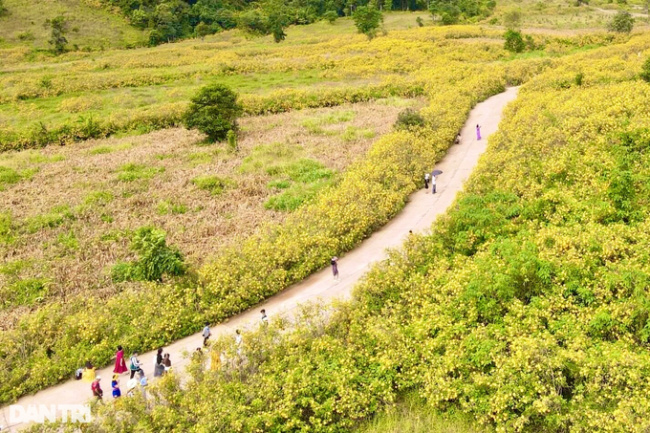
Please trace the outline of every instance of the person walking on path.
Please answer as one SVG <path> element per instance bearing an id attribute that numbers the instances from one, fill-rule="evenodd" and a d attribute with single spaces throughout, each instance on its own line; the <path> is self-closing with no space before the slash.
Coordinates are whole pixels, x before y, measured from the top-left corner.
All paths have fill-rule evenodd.
<path id="1" fill-rule="evenodd" d="M 165 353 L 163 357 L 163 364 L 165 372 L 168 372 L 171 368 L 172 365 L 171 362 L 169 353 Z"/>
<path id="2" fill-rule="evenodd" d="M 237 329 L 236 332 L 235 338 L 235 342 L 237 349 L 237 355 L 242 355 L 243 338 L 239 329 Z"/>
<path id="3" fill-rule="evenodd" d="M 205 327 L 203 328 L 202 335 L 204 339 L 203 344 L 204 347 L 207 347 L 208 341 L 211 335 L 211 331 L 209 326 L 209 322 L 206 321 L 205 323 Z"/>
<path id="4" fill-rule="evenodd" d="M 131 355 L 130 362 L 130 377 L 132 380 L 136 373 L 137 372 L 141 372 L 139 373 L 143 374 L 143 371 L 141 367 L 141 364 L 137 357 L 139 353 L 135 352 Z"/>
<path id="5" fill-rule="evenodd" d="M 331 260 L 331 266 L 334 278 L 337 281 L 339 281 L 339 272 L 337 263 L 338 261 L 338 257 L 334 256 Z"/>
<path id="6" fill-rule="evenodd" d="M 265 309 L 263 309 L 260 311 L 261 315 L 261 321 L 263 326 L 268 326 L 269 322 L 268 316 L 267 315 Z"/>
<path id="7" fill-rule="evenodd" d="M 460 144 L 461 139 L 461 135 L 460 132 L 459 132 L 456 137 L 455 142 L 455 144 Z"/>
<path id="8" fill-rule="evenodd" d="M 432 190 L 432 194 L 435 194 L 436 192 L 436 177 L 435 175 L 431 177 Z"/>
<path id="9" fill-rule="evenodd" d="M 128 369 L 125 362 L 124 355 L 124 351 L 121 345 L 118 345 L 117 348 L 116 356 L 116 360 L 114 370 L 113 372 L 117 374 L 121 374 L 127 371 L 128 371 Z"/>
<path id="10" fill-rule="evenodd" d="M 430 175 L 427 171 L 424 176 L 424 181 L 425 189 L 428 190 L 429 186 Z"/>
<path id="11" fill-rule="evenodd" d="M 132 397 L 134 395 L 134 391 L 138 384 L 138 380 L 137 379 L 132 377 L 127 383 L 127 395 L 128 397 Z"/>
<path id="12" fill-rule="evenodd" d="M 119 386 L 119 374 L 114 374 L 111 381 L 112 393 L 113 398 L 118 398 L 121 396 L 121 392 Z"/>
<path id="13" fill-rule="evenodd" d="M 163 349 L 159 348 L 157 352 L 156 356 L 154 359 L 154 377 L 161 377 L 164 373 L 165 369 L 163 363 Z"/>
<path id="14" fill-rule="evenodd" d="M 92 383 L 91 388 L 94 397 L 95 396 L 96 397 L 98 402 L 103 400 L 102 399 L 103 395 L 103 391 L 101 388 L 100 383 L 101 377 L 97 376 Z"/>
<path id="15" fill-rule="evenodd" d="M 476 126 L 476 130 L 477 140 L 480 141 L 481 139 L 481 133 L 480 129 L 481 129 L 480 125 L 477 124 Z"/>

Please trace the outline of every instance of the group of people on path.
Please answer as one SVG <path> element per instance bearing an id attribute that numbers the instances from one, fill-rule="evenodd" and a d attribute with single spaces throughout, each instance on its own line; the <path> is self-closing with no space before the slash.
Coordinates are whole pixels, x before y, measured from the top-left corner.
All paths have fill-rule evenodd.
<path id="1" fill-rule="evenodd" d="M 431 184 L 432 194 L 434 194 L 438 191 L 436 190 L 437 180 L 437 175 L 443 173 L 439 170 L 434 170 L 431 174 L 427 172 L 424 175 L 424 187 L 428 192 L 429 184 Z M 476 126 L 476 136 L 478 142 L 482 139 L 481 134 L 481 127 L 478 123 Z M 454 140 L 455 144 L 460 144 L 461 136 L 459 132 Z"/>
<path id="2" fill-rule="evenodd" d="M 127 383 L 127 397 L 132 395 L 139 384 L 143 391 L 147 384 L 147 380 L 141 362 L 138 358 L 138 353 L 134 351 L 129 360 L 129 364 L 127 367 L 123 346 L 117 346 L 117 350 L 115 358 L 115 364 L 111 384 L 113 398 L 119 398 L 122 394 L 119 385 L 119 378 L 122 373 L 130 372 L 130 377 Z M 101 377 L 96 374 L 96 369 L 89 360 L 87 361 L 84 368 L 78 369 L 75 373 L 75 377 L 91 383 L 91 388 L 92 394 L 98 402 L 103 400 L 103 391 L 101 387 Z M 171 361 L 169 353 L 163 353 L 163 349 L 159 348 L 153 360 L 154 377 L 158 377 L 162 376 L 171 369 Z M 238 355 L 242 356 L 243 340 L 243 336 L 238 328 L 235 332 L 235 344 Z M 209 346 L 209 340 L 212 335 L 209 324 L 210 323 L 206 321 L 202 333 L 204 347 Z M 260 321 L 264 327 L 268 326 L 269 319 L 265 309 L 262 308 Z M 204 355 L 200 346 L 195 352 L 195 355 Z M 219 363 L 214 363 L 213 370 Z"/>
<path id="3" fill-rule="evenodd" d="M 130 364 L 127 369 L 122 346 L 117 347 L 114 372 L 111 383 L 113 397 L 117 398 L 121 396 L 119 385 L 119 375 L 130 370 L 130 379 L 127 384 L 128 395 L 132 395 L 133 391 L 138 386 L 138 380 L 134 378 L 137 373 L 140 379 L 139 383 L 143 389 L 147 384 L 145 375 L 138 357 L 138 353 L 134 352 L 130 358 Z M 99 402 L 103 397 L 103 391 L 100 384 L 101 377 L 96 375 L 96 368 L 88 361 L 83 369 L 78 369 L 75 374 L 76 378 L 92 382 L 91 389 L 93 394 Z M 154 377 L 162 376 L 171 369 L 171 362 L 169 353 L 163 354 L 163 349 L 159 348 L 154 359 Z M 432 194 L 436 194 L 437 174 L 443 173 L 439 170 L 435 170 L 431 173 L 424 173 L 424 186 L 427 191 L 431 183 Z M 202 331 L 203 347 L 207 347 L 212 335 L 208 321 Z M 335 281 L 339 281 L 338 257 L 334 256 L 329 260 Z M 238 328 L 235 333 L 235 344 L 237 348 L 237 354 L 241 356 L 242 352 L 243 338 Z M 265 309 L 260 310 L 262 326 L 268 326 L 269 320 Z M 479 142 L 481 138 L 481 126 L 476 124 L 476 137 Z M 212 359 L 212 367 L 222 364 L 221 360 Z M 460 132 L 454 142 L 459 145 L 461 137 Z M 199 346 L 194 353 L 202 356 L 202 351 Z"/>

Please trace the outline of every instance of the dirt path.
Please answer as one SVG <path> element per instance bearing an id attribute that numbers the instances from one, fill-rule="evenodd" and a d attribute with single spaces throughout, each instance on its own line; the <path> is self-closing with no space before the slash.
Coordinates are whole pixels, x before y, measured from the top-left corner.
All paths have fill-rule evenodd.
<path id="1" fill-rule="evenodd" d="M 596 7 L 593 8 L 593 9 L 606 15 L 612 16 L 617 14 L 620 10 L 605 9 Z M 648 14 L 644 13 L 634 12 L 630 12 L 630 15 L 635 18 L 648 18 Z"/>
<path id="2" fill-rule="evenodd" d="M 435 167 L 443 171 L 437 181 L 437 194 L 433 195 L 423 189 L 412 194 L 409 202 L 402 211 L 389 223 L 339 260 L 340 281 L 335 283 L 329 267 L 290 287 L 259 305 L 212 328 L 213 339 L 223 335 L 233 335 L 236 328 L 244 329 L 256 326 L 260 323 L 260 309 L 264 307 L 271 321 L 282 315 L 291 315 L 302 302 L 313 301 L 327 303 L 334 299 L 344 299 L 349 297 L 355 284 L 373 264 L 386 258 L 386 248 L 398 247 L 408 235 L 410 230 L 416 233 L 427 233 L 439 214 L 446 212 L 474 168 L 487 145 L 487 137 L 497 130 L 504 107 L 517 96 L 518 88 L 510 88 L 503 93 L 494 96 L 479 104 L 472 110 L 462 131 L 460 144 L 451 146 L 444 159 Z M 32 396 L 25 396 L 16 403 L 26 409 L 31 405 L 83 404 L 91 398 L 90 383 L 72 380 L 38 392 Z M 164 351 L 170 353 L 174 369 L 178 370 L 189 362 L 181 356 L 184 351 L 191 352 L 202 345 L 202 337 L 198 334 L 185 338 L 165 347 Z M 102 386 L 106 400 L 112 400 L 110 384 L 113 366 L 97 371 L 102 378 Z M 25 425 L 10 425 L 9 407 L 4 407 L 0 416 L 0 424 L 5 426 L 5 431 L 16 431 Z M 154 351 L 139 356 L 148 377 L 152 379 Z M 475 126 L 481 124 L 483 140 L 476 141 Z M 122 375 L 120 382 L 121 388 L 124 394 L 128 375 Z"/>

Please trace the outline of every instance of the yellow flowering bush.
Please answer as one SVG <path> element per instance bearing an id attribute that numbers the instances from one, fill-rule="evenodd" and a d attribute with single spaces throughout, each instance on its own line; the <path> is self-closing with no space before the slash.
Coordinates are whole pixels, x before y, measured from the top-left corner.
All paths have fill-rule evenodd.
<path id="1" fill-rule="evenodd" d="M 89 428 L 95 432 L 156 430 L 341 432 L 353 430 L 357 422 L 394 403 L 405 392 L 417 392 L 434 411 L 462 411 L 496 432 L 613 432 L 644 431 L 650 428 L 650 293 L 650 263 L 648 259 L 650 220 L 650 86 L 634 75 L 640 61 L 630 61 L 621 69 L 608 67 L 621 56 L 650 50 L 650 37 L 641 34 L 624 44 L 562 59 L 524 84 L 519 98 L 508 110 L 484 157 L 451 211 L 435 226 L 432 235 L 411 237 L 401 250 L 391 251 L 389 260 L 374 267 L 356 289 L 353 300 L 328 313 L 306 312 L 289 331 L 280 323 L 245 336 L 248 363 L 226 367 L 194 378 L 183 391 L 173 385 L 173 378 L 155 388 L 156 408 L 147 413 L 141 404 L 101 408 L 101 417 Z M 206 285 L 199 301 L 212 319 L 225 311 L 219 299 L 256 299 L 255 290 L 272 287 L 275 279 L 288 283 L 308 269 L 311 257 L 324 258 L 366 234 L 358 224 L 374 225 L 400 206 L 412 180 L 401 167 L 420 169 L 410 155 L 434 155 L 447 138 L 436 128 L 421 134 L 395 133 L 379 141 L 367 157 L 333 189 L 281 227 L 273 228 L 243 244 L 239 254 L 228 252 L 201 271 Z M 499 80 L 489 75 L 476 75 L 461 82 L 467 94 L 447 88 L 430 94 L 431 106 L 424 112 L 428 120 L 463 118 L 448 106 L 467 108 L 479 97 L 498 91 Z M 590 83 L 557 86 L 574 69 L 597 79 Z M 233 264 L 226 273 L 218 264 L 220 259 Z M 377 177 L 375 163 L 387 176 Z M 304 219 L 311 225 L 295 229 Z"/>

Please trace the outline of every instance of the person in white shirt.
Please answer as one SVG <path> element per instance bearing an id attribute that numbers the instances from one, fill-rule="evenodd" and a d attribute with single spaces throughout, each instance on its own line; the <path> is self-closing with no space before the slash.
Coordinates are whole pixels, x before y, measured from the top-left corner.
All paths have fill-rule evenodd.
<path id="1" fill-rule="evenodd" d="M 432 176 L 431 178 L 432 190 L 432 194 L 435 194 L 436 192 L 436 176 Z"/>
<path id="2" fill-rule="evenodd" d="M 237 354 L 240 355 L 241 355 L 242 352 L 243 338 L 239 329 L 236 330 L 235 343 L 237 347 Z"/>
<path id="3" fill-rule="evenodd" d="M 262 316 L 261 317 L 261 321 L 264 326 L 268 326 L 269 322 L 268 316 L 267 315 L 265 309 L 262 309 L 260 312 Z"/>

